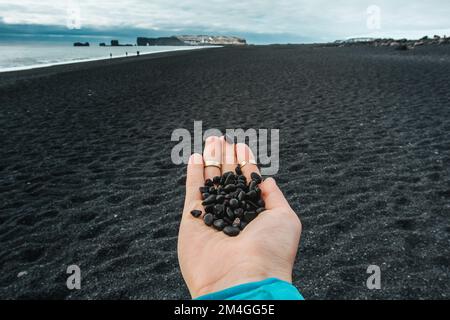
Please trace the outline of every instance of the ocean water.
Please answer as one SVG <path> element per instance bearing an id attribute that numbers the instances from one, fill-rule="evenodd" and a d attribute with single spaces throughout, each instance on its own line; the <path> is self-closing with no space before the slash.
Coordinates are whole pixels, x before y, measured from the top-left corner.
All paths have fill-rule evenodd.
<path id="1" fill-rule="evenodd" d="M 56 43 L 14 44 L 8 44 L 0 43 L 0 72 L 30 69 L 54 65 L 105 59 L 110 59 L 110 53 L 113 58 L 125 57 L 127 52 L 129 57 L 136 56 L 138 50 L 142 54 L 147 54 L 172 51 L 201 49 L 207 47 L 191 47 L 169 46 L 144 46 L 110 47 L 101 47 L 97 45 L 92 45 L 88 47 L 75 47 L 71 44 Z"/>

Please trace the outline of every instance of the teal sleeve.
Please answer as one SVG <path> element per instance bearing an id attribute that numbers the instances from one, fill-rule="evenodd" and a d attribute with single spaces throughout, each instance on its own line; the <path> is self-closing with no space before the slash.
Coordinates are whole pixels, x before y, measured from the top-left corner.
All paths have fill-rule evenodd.
<path id="1" fill-rule="evenodd" d="M 299 292 L 296 287 L 289 283 L 276 278 L 270 278 L 260 281 L 247 283 L 235 286 L 216 292 L 197 297 L 196 300 L 304 300 L 303 296 Z"/>

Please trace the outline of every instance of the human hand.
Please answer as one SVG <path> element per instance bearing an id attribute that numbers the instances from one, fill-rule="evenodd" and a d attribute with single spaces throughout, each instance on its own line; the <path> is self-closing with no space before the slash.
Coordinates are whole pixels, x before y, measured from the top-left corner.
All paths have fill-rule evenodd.
<path id="1" fill-rule="evenodd" d="M 190 292 L 193 298 L 244 283 L 263 280 L 270 277 L 274 277 L 288 282 L 292 282 L 292 270 L 299 243 L 302 226 L 299 219 L 272 178 L 265 179 L 259 186 L 261 190 L 266 209 L 245 227 L 237 237 L 230 237 L 204 224 L 202 220 L 193 217 L 190 212 L 195 209 L 200 210 L 204 213 L 201 195 L 199 188 L 203 186 L 206 179 L 212 179 L 236 168 L 236 164 L 255 159 L 249 147 L 244 144 L 230 144 L 222 137 L 209 137 L 206 141 L 203 156 L 199 154 L 194 154 L 190 157 L 187 171 L 185 203 L 179 231 L 178 244 L 178 257 L 182 274 Z M 248 163 L 241 169 L 249 182 L 252 171 L 260 174 L 256 165 Z M 204 167 L 204 160 L 214 160 L 222 163 L 222 169 L 215 167 Z"/>

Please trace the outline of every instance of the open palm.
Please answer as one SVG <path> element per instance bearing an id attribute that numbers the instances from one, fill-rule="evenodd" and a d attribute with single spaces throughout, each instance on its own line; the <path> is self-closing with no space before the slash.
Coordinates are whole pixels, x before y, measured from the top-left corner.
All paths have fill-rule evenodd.
<path id="1" fill-rule="evenodd" d="M 274 277 L 290 282 L 292 271 L 301 233 L 301 223 L 272 178 L 267 179 L 260 184 L 263 199 L 266 205 L 266 210 L 244 228 L 237 237 L 230 237 L 205 225 L 201 219 L 195 218 L 190 214 L 191 210 L 198 209 L 204 212 L 199 188 L 204 185 L 204 181 L 229 171 L 234 171 L 237 164 L 245 160 L 253 159 L 253 154 L 246 144 L 229 144 L 224 138 L 211 137 L 207 139 L 203 156 L 199 154 L 193 154 L 189 160 L 186 183 L 186 196 L 178 240 L 178 257 L 182 273 L 192 296 L 196 297 L 247 282 L 263 280 L 269 277 Z M 248 163 L 241 169 L 249 181 L 251 172 L 259 172 L 257 166 Z M 214 160 L 222 163 L 222 168 L 204 166 L 204 160 Z"/>

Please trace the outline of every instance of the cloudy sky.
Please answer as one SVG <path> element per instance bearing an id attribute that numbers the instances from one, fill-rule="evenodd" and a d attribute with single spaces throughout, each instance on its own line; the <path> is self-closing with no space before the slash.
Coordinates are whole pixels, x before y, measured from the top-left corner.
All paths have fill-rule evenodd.
<path id="1" fill-rule="evenodd" d="M 0 0 L 0 28 L 10 25 L 39 25 L 64 27 L 68 26 L 89 30 L 118 30 L 136 29 L 162 33 L 177 34 L 192 32 L 219 34 L 247 35 L 257 42 L 310 41 L 329 41 L 360 36 L 374 36 L 419 38 L 424 35 L 445 34 L 450 35 L 450 0 L 444 0 L 368 0 L 222 0 L 121 0 Z"/>

